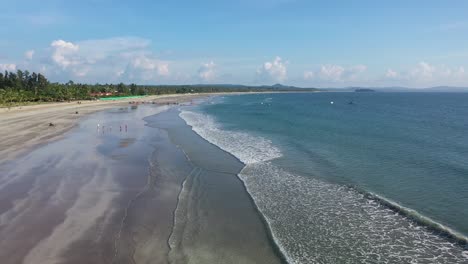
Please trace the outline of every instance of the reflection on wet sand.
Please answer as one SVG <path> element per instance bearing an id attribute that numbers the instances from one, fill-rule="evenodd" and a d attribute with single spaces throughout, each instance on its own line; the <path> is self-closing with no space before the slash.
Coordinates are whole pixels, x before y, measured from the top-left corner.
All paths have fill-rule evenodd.
<path id="1" fill-rule="evenodd" d="M 18 159 L 0 164 L 0 257 L 2 264 L 22 263 L 183 263 L 187 261 L 198 263 L 272 263 L 280 262 L 268 239 L 263 225 L 236 174 L 241 169 L 241 164 L 195 135 L 172 110 L 156 116 L 154 114 L 167 110 L 168 106 L 147 105 L 132 111 L 115 110 L 98 113 L 88 117 L 62 139 L 37 149 Z M 126 132 L 118 129 L 123 124 L 129 125 Z M 101 124 L 100 131 L 96 133 L 97 124 Z"/>

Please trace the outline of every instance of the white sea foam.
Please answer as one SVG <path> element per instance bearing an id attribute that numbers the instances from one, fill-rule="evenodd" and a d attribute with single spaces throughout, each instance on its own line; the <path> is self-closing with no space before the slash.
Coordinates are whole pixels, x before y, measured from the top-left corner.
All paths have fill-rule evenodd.
<path id="1" fill-rule="evenodd" d="M 383 205 L 376 200 L 371 199 L 351 188 L 335 184 L 327 183 L 317 179 L 305 177 L 288 172 L 269 162 L 262 162 L 246 166 L 239 175 L 256 204 L 268 223 L 277 244 L 287 259 L 289 263 L 466 263 L 466 258 L 462 247 L 443 238 Z"/>
<path id="2" fill-rule="evenodd" d="M 443 238 L 383 205 L 377 200 L 371 199 L 351 188 L 324 182 L 320 180 L 291 173 L 276 166 L 270 161 L 281 156 L 281 152 L 267 139 L 245 133 L 225 130 L 209 116 L 184 110 L 180 115 L 193 130 L 208 141 L 239 158 L 246 166 L 239 175 L 269 226 L 273 238 L 289 263 L 466 263 L 467 254 L 462 247 Z"/>
<path id="3" fill-rule="evenodd" d="M 190 111 L 181 111 L 180 116 L 198 134 L 211 143 L 232 154 L 245 164 L 249 164 L 266 161 L 281 157 L 281 151 L 273 145 L 271 141 L 259 136 L 254 136 L 243 132 L 222 130 L 219 124 L 214 121 L 212 117 L 203 114 Z"/>

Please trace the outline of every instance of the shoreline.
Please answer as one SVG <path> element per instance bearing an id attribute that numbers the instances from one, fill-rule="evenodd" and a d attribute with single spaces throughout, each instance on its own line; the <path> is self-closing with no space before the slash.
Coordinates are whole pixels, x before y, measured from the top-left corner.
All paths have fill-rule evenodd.
<path id="1" fill-rule="evenodd" d="M 0 160 L 1 162 L 15 159 L 21 155 L 27 153 L 35 148 L 59 139 L 67 132 L 73 128 L 85 117 L 97 112 L 109 109 L 129 106 L 129 102 L 154 102 L 157 104 L 163 104 L 184 103 L 199 98 L 209 96 L 209 94 L 183 94 L 179 95 L 150 96 L 142 98 L 136 98 L 113 101 L 83 101 L 82 105 L 76 102 L 66 103 L 58 103 L 35 105 L 20 107 L 15 107 L 9 110 L 4 108 L 0 109 L 0 122 L 2 125 L 0 132 Z M 55 126 L 48 126 L 52 122 Z"/>
<path id="2" fill-rule="evenodd" d="M 191 211 L 199 211 L 209 210 L 216 215 L 215 220 L 210 218 L 194 220 L 185 224 L 190 231 L 190 225 L 201 226 L 206 225 L 208 229 L 213 229 L 213 236 L 218 236 L 216 245 L 220 246 L 226 243 L 238 243 L 233 252 L 245 252 L 233 259 L 232 256 L 223 259 L 224 264 L 243 260 L 248 263 L 288 263 L 272 237 L 270 231 L 252 198 L 246 189 L 242 180 L 238 175 L 245 165 L 234 156 L 203 138 L 190 128 L 179 115 L 179 109 L 172 109 L 157 116 L 153 122 L 159 127 L 161 123 L 166 123 L 164 116 L 172 116 L 169 127 L 165 127 L 172 142 L 181 149 L 191 166 L 200 170 L 195 177 L 189 176 L 183 180 L 181 192 L 186 188 L 190 197 L 196 197 L 200 187 L 192 187 L 198 179 L 209 179 L 210 184 L 202 188 L 202 193 L 213 198 L 201 202 L 198 206 L 187 208 L 189 216 Z M 212 188 L 218 190 L 228 189 L 221 195 L 208 190 Z M 244 239 L 244 232 L 249 234 L 249 239 Z M 216 181 L 229 181 L 228 186 L 224 183 Z M 196 256 L 198 251 L 193 251 L 191 255 Z M 186 236 L 190 237 L 194 234 L 189 232 Z M 219 261 L 209 262 L 201 263 L 219 263 Z M 184 195 L 178 197 L 183 197 L 182 202 L 186 199 Z M 176 208 L 175 217 L 179 216 Z M 232 208 L 234 212 L 230 211 L 225 208 Z M 224 229 L 232 229 L 237 231 L 228 231 Z M 236 208 L 241 205 L 243 209 Z M 231 204 L 236 204 L 233 209 Z M 211 173 L 218 176 L 210 176 Z M 235 242 L 238 238 L 241 242 Z M 252 225 L 257 226 L 252 229 Z M 205 237 L 202 241 L 208 239 Z M 214 178 L 222 178 L 217 180 Z"/>
<path id="3" fill-rule="evenodd" d="M 0 107 L 0 122 L 2 126 L 0 130 L 0 162 L 14 159 L 36 147 L 52 142 L 61 138 L 63 134 L 75 127 L 78 122 L 84 117 L 96 112 L 119 107 L 128 106 L 129 102 L 164 104 L 172 104 L 185 103 L 198 98 L 203 98 L 213 96 L 252 94 L 265 93 L 288 93 L 290 92 L 240 92 L 218 93 L 180 94 L 155 95 L 139 98 L 134 98 L 112 101 L 82 101 L 79 105 L 77 101 L 56 103 L 47 103 L 34 105 L 18 106 L 10 108 Z M 55 126 L 49 128 L 49 123 L 53 123 Z"/>
<path id="4" fill-rule="evenodd" d="M 259 218 L 261 220 L 271 246 L 273 250 L 283 264 L 294 263 L 291 259 L 290 260 L 282 248 L 274 234 L 271 226 L 266 217 L 261 210 L 257 205 L 252 195 L 249 191 L 247 187 L 246 183 L 240 176 L 240 174 L 244 168 L 248 165 L 233 154 L 210 141 L 205 138 L 196 132 L 184 119 L 179 116 L 183 121 L 190 129 L 194 133 L 200 137 L 203 141 L 229 156 L 233 159 L 242 164 L 242 168 L 236 175 L 236 177 L 241 184 L 245 193 L 248 197 Z"/>
<path id="5" fill-rule="evenodd" d="M 134 251 L 135 233 L 149 227 L 152 223 L 161 230 L 165 228 L 164 220 L 165 210 L 170 207 L 170 201 L 153 204 L 149 202 L 154 193 L 148 190 L 161 175 L 172 175 L 156 171 L 150 174 L 152 165 L 149 161 L 158 138 L 164 138 L 163 134 L 147 127 L 143 118 L 149 115 L 156 115 L 167 110 L 167 106 L 146 105 L 135 108 L 129 107 L 104 111 L 89 115 L 79 122 L 76 128 L 65 134 L 63 138 L 33 149 L 30 153 L 13 160 L 0 164 L 0 258 L 9 263 L 132 263 L 131 259 L 135 257 L 146 259 L 149 253 L 144 252 L 137 257 Z M 162 243 L 163 236 L 158 235 L 150 239 L 157 245 Z M 128 131 L 117 129 L 123 124 L 128 125 Z M 152 210 L 141 211 L 141 206 L 151 206 Z M 95 129 L 98 123 L 104 124 L 100 129 Z M 155 246 L 152 250 L 157 254 L 159 247 Z"/>
<path id="6" fill-rule="evenodd" d="M 104 262 L 123 263 L 163 263 L 189 260 L 200 263 L 284 263 L 272 240 L 264 223 L 238 175 L 243 165 L 226 152 L 212 145 L 192 131 L 178 115 L 176 108 L 157 105 L 144 105 L 134 108 L 128 106 L 95 113 L 76 120 L 77 125 L 59 139 L 44 144 L 19 157 L 0 163 L 0 257 L 8 263 L 100 263 Z M 119 131 L 118 127 L 128 123 L 129 131 Z M 106 130 L 95 129 L 98 122 L 106 126 Z"/>
<path id="7" fill-rule="evenodd" d="M 240 170 L 235 176 L 242 186 L 243 190 L 247 196 L 254 209 L 256 213 L 260 219 L 265 230 L 270 245 L 275 253 L 278 257 L 281 263 L 286 264 L 295 262 L 288 257 L 286 252 L 279 243 L 279 240 L 276 238 L 271 225 L 266 216 L 257 205 L 254 198 L 248 188 L 245 181 L 240 175 L 244 169 L 249 165 L 243 161 L 232 153 L 224 149 L 220 146 L 210 141 L 206 138 L 193 129 L 192 125 L 188 124 L 186 120 L 179 115 L 184 111 L 180 110 L 178 115 L 180 119 L 182 119 L 186 126 L 188 126 L 192 132 L 200 137 L 203 141 L 229 156 L 233 159 L 242 164 L 242 168 Z"/>
<path id="8" fill-rule="evenodd" d="M 465 238 L 456 235 L 457 233 L 434 221 L 425 217 L 422 219 L 421 215 L 412 215 L 413 213 L 417 214 L 417 212 L 398 205 L 386 203 L 381 196 L 379 200 L 375 195 L 371 199 L 378 202 L 378 206 L 382 207 L 387 213 L 391 210 L 390 215 L 397 215 L 403 219 L 401 223 L 411 226 L 416 223 L 418 230 L 419 226 L 427 235 L 435 237 L 436 241 L 440 241 L 450 243 L 450 245 L 454 247 L 454 251 L 461 250 L 467 250 L 467 246 Z M 285 244 L 284 236 L 280 239 L 276 239 L 275 233 L 282 232 L 285 230 L 278 231 L 278 227 L 272 221 L 273 227 L 270 223 L 270 220 L 276 220 L 275 218 L 271 219 L 271 214 L 263 213 L 262 204 L 257 205 L 257 199 L 261 201 L 261 198 L 249 189 L 249 181 L 245 181 L 241 172 L 239 176 L 249 196 L 252 200 L 263 221 L 265 226 L 268 230 L 269 237 L 272 237 L 273 243 L 286 261 L 295 262 L 297 255 L 290 258 L 288 253 L 295 249 L 290 247 L 291 246 L 283 248 Z M 225 142 L 230 142 L 229 140 L 217 141 L 218 137 L 212 130 L 208 129 L 213 133 L 206 132 L 201 133 L 194 127 L 198 128 L 200 124 L 207 124 L 207 119 L 202 122 L 198 119 L 190 121 L 184 117 L 183 118 L 189 126 L 196 125 L 191 129 L 198 134 L 208 142 L 218 148 L 229 153 L 238 160 L 241 161 L 246 157 L 234 152 L 230 151 L 230 145 Z M 365 194 L 354 189 L 352 190 L 364 195 L 368 199 L 369 194 Z M 212 124 L 206 126 L 212 129 Z M 461 254 L 466 257 L 466 251 Z M 244 163 L 245 168 L 248 164 Z M 265 209 L 265 205 L 263 205 L 263 209 Z M 423 223 L 429 221 L 431 223 Z M 231 123 L 225 122 L 229 125 Z M 266 184 L 264 182 L 260 184 Z M 434 222 L 436 226 L 433 225 Z"/>
<path id="9" fill-rule="evenodd" d="M 23 263 L 50 261 L 72 263 L 101 263 L 105 260 L 114 263 L 148 263 L 149 259 L 160 263 L 169 261 L 182 262 L 219 263 L 220 259 L 229 259 L 225 263 L 238 261 L 258 263 L 285 263 L 294 262 L 294 255 L 289 255 L 290 249 L 274 231 L 277 227 L 261 204 L 256 203 L 255 189 L 249 189 L 251 182 L 243 176 L 249 174 L 250 162 L 243 162 L 244 156 L 238 157 L 197 132 L 179 113 L 192 106 L 184 105 L 177 107 L 147 104 L 136 107 L 127 106 L 87 115 L 77 121 L 76 128 L 64 134 L 61 139 L 33 149 L 31 153 L 14 160 L 0 163 L 0 249 L 0 257 L 17 264 L 19 255 L 24 254 Z M 407 218 L 411 216 L 394 209 L 390 203 L 385 208 Z M 358 194 L 374 200 L 382 206 L 379 196 L 369 197 L 355 189 Z M 123 133 L 122 125 L 128 122 L 130 130 Z M 95 125 L 100 123 L 108 129 L 100 131 Z M 30 237 L 31 242 L 26 242 L 26 237 Z"/>
<path id="10" fill-rule="evenodd" d="M 143 103 L 142 102 L 161 104 L 176 104 L 189 102 L 194 99 L 215 96 L 223 96 L 264 93 L 283 93 L 285 92 L 240 92 L 218 93 L 188 94 L 177 94 L 150 96 L 139 98 L 134 98 L 112 101 L 82 101 L 79 105 L 77 101 L 56 103 L 50 103 L 22 106 L 16 106 L 9 109 L 4 107 L 0 108 L 0 122 L 2 126 L 0 130 L 0 162 L 14 159 L 30 151 L 36 147 L 52 142 L 61 138 L 63 134 L 71 130 L 84 117 L 97 112 L 104 110 L 126 106 L 131 102 Z M 53 123 L 55 126 L 49 128 L 49 123 Z"/>

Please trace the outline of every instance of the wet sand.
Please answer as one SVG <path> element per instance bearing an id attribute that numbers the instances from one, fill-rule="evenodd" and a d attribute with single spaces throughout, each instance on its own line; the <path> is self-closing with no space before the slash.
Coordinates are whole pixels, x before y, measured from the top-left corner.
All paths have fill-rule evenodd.
<path id="1" fill-rule="evenodd" d="M 192 99 L 202 97 L 206 97 L 207 95 L 192 94 L 188 95 L 174 95 L 152 96 L 134 99 L 129 99 L 114 101 L 83 101 L 80 105 L 76 102 L 64 103 L 53 103 L 9 108 L 0 108 L 0 162 L 9 159 L 13 159 L 19 155 L 25 153 L 32 148 L 58 139 L 67 131 L 74 127 L 82 117 L 95 112 L 120 106 L 128 106 L 129 101 L 142 102 L 156 102 L 161 104 L 186 102 Z M 50 127 L 48 123 L 54 123 L 56 126 Z"/>
<path id="2" fill-rule="evenodd" d="M 144 106 L 133 109 L 126 107 L 99 112 L 82 118 L 75 128 L 66 133 L 61 139 L 43 145 L 19 157 L 0 164 L 0 258 L 4 264 L 15 263 L 280 263 L 279 259 L 269 239 L 265 228 L 242 184 L 236 175 L 243 166 L 232 157 L 201 139 L 186 126 L 174 110 L 164 112 L 168 107 Z"/>
<path id="3" fill-rule="evenodd" d="M 281 263 L 280 258 L 268 236 L 267 231 L 253 203 L 237 175 L 244 165 L 234 157 L 208 142 L 192 131 L 178 115 L 178 111 L 173 109 L 162 114 L 144 119 L 152 126 L 164 129 L 173 143 L 185 154 L 187 162 L 191 169 L 190 173 L 185 176 L 178 198 L 178 203 L 175 211 L 173 230 L 169 239 L 169 260 L 173 263 Z"/>

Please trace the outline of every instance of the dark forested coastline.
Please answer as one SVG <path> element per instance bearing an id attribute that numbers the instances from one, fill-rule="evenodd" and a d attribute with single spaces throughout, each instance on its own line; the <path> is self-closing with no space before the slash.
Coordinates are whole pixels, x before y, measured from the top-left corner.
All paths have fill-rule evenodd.
<path id="1" fill-rule="evenodd" d="M 255 86 L 233 85 L 162 85 L 148 85 L 126 84 L 122 83 L 116 84 L 91 84 L 75 83 L 71 81 L 64 83 L 50 82 L 43 74 L 26 71 L 18 70 L 15 72 L 8 72 L 0 73 L 0 105 L 19 104 L 29 102 L 55 102 L 77 100 L 84 100 L 110 96 L 151 95 L 169 94 L 190 93 L 236 92 L 251 92 L 274 91 L 314 91 L 317 89 L 311 88 L 301 88 L 290 86 L 277 85 L 271 86 Z"/>

